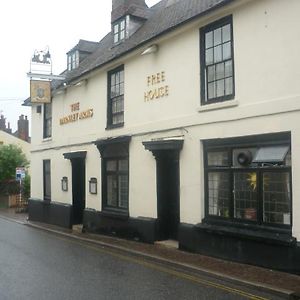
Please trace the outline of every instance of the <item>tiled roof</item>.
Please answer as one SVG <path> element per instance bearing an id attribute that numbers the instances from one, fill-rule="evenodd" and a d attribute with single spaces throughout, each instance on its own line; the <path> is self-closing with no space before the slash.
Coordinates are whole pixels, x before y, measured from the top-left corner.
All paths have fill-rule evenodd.
<path id="1" fill-rule="evenodd" d="M 89 41 L 80 39 L 77 45 L 71 49 L 71 50 L 67 52 L 67 54 L 75 50 L 79 50 L 78 51 L 91 53 L 95 51 L 99 45 L 99 43 L 97 42 Z"/>
<path id="2" fill-rule="evenodd" d="M 94 70 L 110 62 L 158 37 L 184 24 L 227 4 L 232 2 L 235 0 L 163 0 L 147 10 L 149 14 L 148 18 L 140 28 L 129 38 L 117 45 L 113 45 L 113 38 L 111 33 L 109 33 L 99 42 L 93 44 L 96 48 L 94 52 L 86 58 L 80 63 L 79 67 L 70 71 L 65 71 L 66 78 L 66 82 L 69 83 Z M 61 86 L 62 81 L 54 81 L 51 88 L 56 89 Z M 81 46 L 86 41 L 81 40 Z"/>

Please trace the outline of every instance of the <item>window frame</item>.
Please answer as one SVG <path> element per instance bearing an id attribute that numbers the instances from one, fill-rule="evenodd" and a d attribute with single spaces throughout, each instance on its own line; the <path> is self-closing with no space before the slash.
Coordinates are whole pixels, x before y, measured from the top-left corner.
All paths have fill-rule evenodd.
<path id="1" fill-rule="evenodd" d="M 107 74 L 107 121 L 107 125 L 106 129 L 111 129 L 115 128 L 122 127 L 124 126 L 125 106 L 124 108 L 125 100 L 125 96 L 124 98 L 125 92 L 125 74 L 124 65 L 120 65 L 120 66 L 114 69 L 109 71 Z M 119 85 L 123 83 L 123 94 L 121 94 L 117 96 L 112 97 L 111 92 L 111 87 L 112 83 L 111 81 L 112 75 L 114 75 L 121 72 L 123 72 L 123 82 L 119 82 Z M 118 97 L 122 97 L 123 105 L 123 111 L 115 113 L 113 113 L 113 100 L 117 98 Z M 122 115 L 123 118 L 123 122 L 121 122 L 113 124 L 113 119 L 114 115 Z"/>
<path id="2" fill-rule="evenodd" d="M 68 71 L 70 71 L 76 69 L 79 65 L 79 51 L 77 50 L 73 50 L 75 51 L 70 52 L 67 57 L 67 67 Z"/>
<path id="3" fill-rule="evenodd" d="M 200 71 L 201 77 L 200 81 L 201 87 L 200 91 L 201 95 L 201 105 L 207 105 L 226 101 L 234 99 L 235 95 L 235 84 L 234 49 L 233 24 L 233 19 L 232 14 L 205 26 L 200 29 Z M 228 95 L 224 95 L 210 99 L 209 100 L 207 95 L 208 89 L 208 81 L 206 75 L 206 67 L 207 69 L 205 50 L 206 52 L 205 34 L 211 31 L 215 30 L 229 24 L 230 24 L 231 42 L 231 59 L 222 60 L 216 63 L 211 64 L 210 66 L 215 66 L 221 63 L 225 63 L 227 61 L 232 60 L 232 93 Z M 223 78 L 225 81 L 225 73 Z M 215 78 L 214 82 L 218 81 Z M 219 44 L 223 45 L 224 43 Z"/>
<path id="4" fill-rule="evenodd" d="M 123 214 L 128 215 L 129 209 L 129 157 L 127 156 L 116 156 L 112 157 L 102 158 L 102 192 L 103 190 L 102 199 L 102 210 L 104 211 L 108 211 L 115 212 Z M 127 207 L 122 207 L 120 204 L 119 191 L 120 187 L 119 184 L 119 180 L 118 179 L 117 181 L 117 200 L 116 198 L 117 205 L 115 206 L 108 204 L 108 192 L 107 185 L 108 181 L 107 178 L 111 175 L 115 176 L 119 179 L 119 176 L 126 175 L 127 177 Z M 115 171 L 108 171 L 107 168 L 107 162 L 110 161 L 117 161 L 117 170 Z M 124 171 L 119 170 L 119 163 L 122 159 L 127 161 L 127 169 L 128 170 Z"/>
<path id="5" fill-rule="evenodd" d="M 112 24 L 112 28 L 113 44 L 116 45 L 122 42 L 126 39 L 126 28 L 127 26 L 126 17 L 122 18 L 121 18 Z M 121 25 L 124 21 L 124 27 L 125 28 L 121 29 Z M 121 38 L 121 34 L 123 31 L 124 36 L 125 37 Z M 117 25 L 117 30 L 115 33 L 115 28 Z M 115 40 L 115 37 L 117 37 L 117 40 Z"/>
<path id="6" fill-rule="evenodd" d="M 43 139 L 51 138 L 52 136 L 52 103 L 44 103 L 43 116 Z M 49 107 L 50 111 L 50 114 L 48 110 L 48 114 L 47 116 L 47 111 L 46 107 Z"/>
<path id="7" fill-rule="evenodd" d="M 43 160 L 43 195 L 44 201 L 46 201 L 50 202 L 51 200 L 51 160 L 49 159 L 45 159 L 47 160 Z M 48 169 L 49 169 L 48 173 L 46 169 L 48 163 L 49 164 Z M 48 183 L 49 185 L 49 192 L 47 189 Z"/>
<path id="8" fill-rule="evenodd" d="M 291 229 L 293 222 L 293 215 L 292 172 L 292 166 L 268 166 L 246 167 L 234 167 L 232 159 L 233 155 L 233 150 L 239 148 L 256 147 L 260 147 L 270 145 L 276 146 L 277 145 L 289 145 L 291 148 L 290 140 L 276 140 L 274 141 L 259 141 L 256 143 L 242 143 L 238 141 L 235 143 L 229 145 L 225 140 L 222 145 L 222 141 L 216 141 L 216 145 L 213 141 L 204 141 L 203 147 L 204 165 L 204 184 L 205 190 L 204 194 L 205 198 L 205 220 L 208 221 L 224 222 L 228 224 L 235 224 L 252 225 L 256 227 L 273 228 Z M 264 221 L 263 181 L 263 174 L 267 172 L 276 173 L 288 173 L 289 177 L 290 203 L 289 201 L 290 213 L 290 224 L 283 224 L 268 222 Z M 236 218 L 234 215 L 234 174 L 240 172 L 257 172 L 257 200 L 256 207 L 257 219 L 253 220 L 244 218 Z M 209 214 L 209 183 L 208 178 L 210 172 L 226 172 L 229 176 L 229 217 L 218 216 Z M 208 153 L 213 151 L 223 151 L 228 153 L 228 158 L 229 158 L 227 166 L 208 166 Z"/>

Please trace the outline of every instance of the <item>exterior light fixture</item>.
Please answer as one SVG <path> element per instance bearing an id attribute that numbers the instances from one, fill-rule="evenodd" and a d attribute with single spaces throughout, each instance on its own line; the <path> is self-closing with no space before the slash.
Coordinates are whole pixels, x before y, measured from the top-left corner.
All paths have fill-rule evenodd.
<path id="1" fill-rule="evenodd" d="M 89 184 L 89 192 L 92 194 L 97 194 L 97 178 L 93 177 L 91 179 L 90 177 Z"/>
<path id="2" fill-rule="evenodd" d="M 157 52 L 159 48 L 158 49 L 158 45 L 154 44 L 155 45 L 152 45 L 145 49 L 141 54 L 142 55 L 147 55 L 152 53 L 156 53 Z"/>
<path id="3" fill-rule="evenodd" d="M 67 177 L 63 177 L 61 180 L 61 185 L 62 191 L 68 191 L 68 178 Z"/>

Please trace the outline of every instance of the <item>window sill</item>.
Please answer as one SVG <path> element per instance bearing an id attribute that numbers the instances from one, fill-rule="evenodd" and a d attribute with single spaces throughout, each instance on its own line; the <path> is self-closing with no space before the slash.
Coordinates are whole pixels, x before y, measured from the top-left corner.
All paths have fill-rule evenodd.
<path id="1" fill-rule="evenodd" d="M 220 109 L 227 108 L 235 107 L 239 105 L 239 101 L 237 100 L 227 100 L 229 101 L 224 101 L 216 103 L 214 103 L 203 105 L 198 108 L 198 112 L 202 112 L 216 110 Z"/>
<path id="2" fill-rule="evenodd" d="M 195 225 L 196 230 L 204 231 L 219 235 L 230 236 L 238 238 L 249 239 L 257 241 L 262 242 L 273 244 L 287 245 L 291 245 L 296 243 L 296 238 L 292 237 L 291 230 L 279 228 L 268 227 L 259 225 L 234 224 L 231 222 L 222 222 L 219 224 L 216 222 L 208 220 L 203 220 L 203 223 Z"/>
<path id="3" fill-rule="evenodd" d="M 118 123 L 120 124 L 108 125 L 107 126 L 105 129 L 108 130 L 114 129 L 122 127 L 124 127 L 124 123 Z"/>
<path id="4" fill-rule="evenodd" d="M 42 142 L 48 142 L 52 141 L 52 137 L 47 137 L 49 138 L 43 138 Z"/>

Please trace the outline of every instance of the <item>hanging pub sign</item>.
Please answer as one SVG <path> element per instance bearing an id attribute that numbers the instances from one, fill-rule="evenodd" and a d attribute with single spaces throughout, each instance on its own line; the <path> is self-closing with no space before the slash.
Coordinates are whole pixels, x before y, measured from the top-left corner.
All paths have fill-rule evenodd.
<path id="1" fill-rule="evenodd" d="M 50 103 L 51 101 L 51 82 L 49 81 L 35 80 L 31 80 L 30 83 L 30 94 L 31 102 L 34 103 Z"/>

